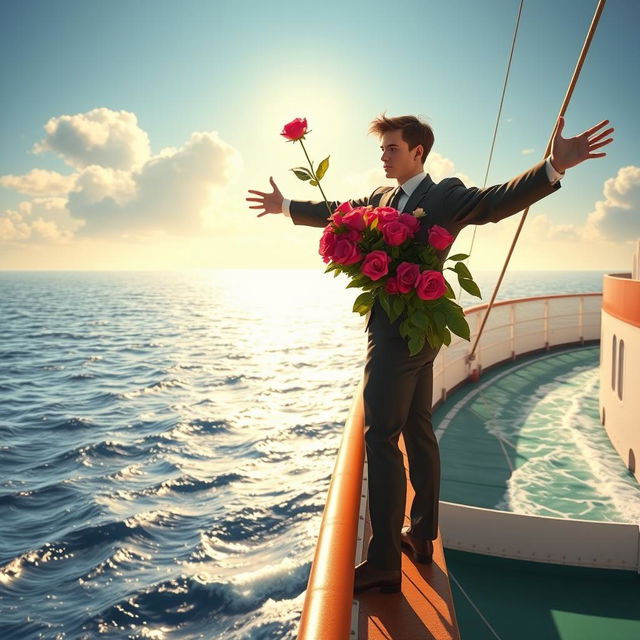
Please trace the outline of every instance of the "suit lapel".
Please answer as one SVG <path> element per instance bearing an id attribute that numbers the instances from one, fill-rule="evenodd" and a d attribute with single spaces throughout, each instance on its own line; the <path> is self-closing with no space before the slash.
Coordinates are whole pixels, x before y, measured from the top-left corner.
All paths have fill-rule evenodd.
<path id="1" fill-rule="evenodd" d="M 434 184 L 428 173 L 423 180 L 419 184 L 413 192 L 404 206 L 402 211 L 411 213 L 416 208 L 418 204 Z"/>
<path id="2" fill-rule="evenodd" d="M 403 208 L 403 212 L 412 212 L 421 200 L 427 193 L 434 183 L 428 173 L 423 180 L 418 185 L 408 200 Z M 388 191 L 383 194 L 379 206 L 384 207 L 389 206 L 392 198 L 395 187 L 390 187 Z"/>
<path id="3" fill-rule="evenodd" d="M 392 198 L 395 187 L 390 187 L 388 191 L 384 193 L 381 199 L 380 205 L 378 206 L 385 207 L 389 206 L 389 205 Z"/>

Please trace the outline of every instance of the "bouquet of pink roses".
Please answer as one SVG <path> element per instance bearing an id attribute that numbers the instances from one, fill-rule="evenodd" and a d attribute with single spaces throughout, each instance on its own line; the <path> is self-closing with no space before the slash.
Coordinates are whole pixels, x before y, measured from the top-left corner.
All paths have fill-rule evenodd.
<path id="1" fill-rule="evenodd" d="M 455 294 L 445 278 L 437 252 L 448 248 L 455 238 L 445 229 L 436 225 L 429 227 L 427 244 L 419 242 L 416 237 L 424 211 L 418 208 L 412 213 L 402 213 L 391 207 L 351 207 L 350 202 L 344 202 L 333 212 L 320 240 L 319 252 L 327 266 L 325 272 L 344 273 L 352 279 L 347 286 L 364 290 L 354 301 L 353 311 L 365 316 L 377 298 L 392 323 L 402 316 L 398 331 L 407 341 L 411 357 L 421 351 L 426 339 L 433 348 L 451 344 L 451 332 L 467 340 L 470 340 L 470 331 L 462 309 L 454 300 Z M 462 261 L 467 258 L 467 254 L 457 254 L 446 258 L 456 265 L 444 268 L 456 272 L 461 288 L 480 298 L 480 292 L 469 271 Z M 299 118 L 285 125 L 282 134 L 289 140 L 302 142 L 307 130 L 306 119 Z M 328 168 L 328 156 L 320 165 L 321 171 L 315 172 L 310 160 L 311 172 L 301 167 L 292 170 L 301 180 L 311 180 L 316 187 Z"/>

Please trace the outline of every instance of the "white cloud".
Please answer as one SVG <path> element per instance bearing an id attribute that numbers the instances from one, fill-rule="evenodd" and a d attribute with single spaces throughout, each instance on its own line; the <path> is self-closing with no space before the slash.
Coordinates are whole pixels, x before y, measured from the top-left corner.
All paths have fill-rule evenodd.
<path id="1" fill-rule="evenodd" d="M 73 216 L 87 222 L 81 231 L 81 235 L 114 235 L 158 231 L 182 234 L 190 234 L 201 230 L 206 224 L 205 220 L 221 195 L 220 191 L 235 179 L 242 165 L 239 153 L 221 139 L 218 132 L 195 132 L 181 148 L 168 148 L 151 158 L 136 172 L 117 171 L 94 166 L 86 169 L 78 179 L 76 189 L 69 194 L 68 209 Z"/>
<path id="2" fill-rule="evenodd" d="M 535 152 L 535 149 L 533 148 L 525 148 L 527 149 L 522 149 L 521 152 L 522 155 L 527 155 L 531 154 Z"/>
<path id="3" fill-rule="evenodd" d="M 44 242 L 67 242 L 73 239 L 74 235 L 83 223 L 71 217 L 66 207 L 66 199 L 57 197 L 35 198 L 34 200 L 21 202 L 15 210 L 8 209 L 0 213 L 0 241 L 7 242 L 23 242 L 27 241 Z"/>
<path id="4" fill-rule="evenodd" d="M 106 108 L 97 108 L 85 113 L 52 117 L 45 126 L 46 137 L 34 146 L 34 152 L 39 153 L 49 150 L 61 156 L 66 163 L 77 169 L 81 169 L 94 164 L 115 169 L 126 170 L 136 169 L 146 162 L 150 155 L 150 145 L 147 133 L 138 126 L 136 114 L 124 110 L 116 111 Z"/>
<path id="5" fill-rule="evenodd" d="M 603 190 L 604 200 L 596 201 L 594 211 L 589 214 L 584 231 L 584 237 L 588 239 L 598 239 L 616 242 L 631 242 L 640 238 L 640 167 L 633 166 L 621 167 L 616 176 L 605 181 Z"/>
<path id="6" fill-rule="evenodd" d="M 455 171 L 455 166 L 454 162 L 438 153 L 432 151 L 428 156 L 425 165 L 425 170 L 436 183 L 448 177 L 458 177 L 467 187 L 473 184 L 471 180 L 467 175 Z"/>
<path id="7" fill-rule="evenodd" d="M 528 230 L 536 239 L 555 240 L 571 242 L 580 240 L 583 234 L 582 230 L 579 226 L 571 224 L 553 224 L 546 215 L 542 214 L 533 217 L 527 220 L 527 224 Z"/>
<path id="8" fill-rule="evenodd" d="M 0 186 L 11 189 L 27 195 L 42 196 L 57 196 L 66 195 L 75 185 L 77 174 L 65 175 L 52 171 L 37 169 L 33 169 L 26 174 L 21 176 L 11 175 L 0 176 Z"/>
<path id="9" fill-rule="evenodd" d="M 222 140 L 217 131 L 194 132 L 182 146 L 164 148 L 151 157 L 148 135 L 138 125 L 135 113 L 98 108 L 84 113 L 50 118 L 45 127 L 47 137 L 35 146 L 35 152 L 52 151 L 78 170 L 67 177 L 53 171 L 35 169 L 22 176 L 7 175 L 0 178 L 0 185 L 34 196 L 67 196 L 67 198 L 40 198 L 21 203 L 17 209 L 0 212 L 0 240 L 14 242 L 49 239 L 55 241 L 69 239 L 73 235 L 141 240 L 164 235 L 227 232 L 238 226 L 237 217 L 226 213 L 239 197 L 230 195 L 229 185 L 235 181 L 243 165 L 238 151 Z"/>

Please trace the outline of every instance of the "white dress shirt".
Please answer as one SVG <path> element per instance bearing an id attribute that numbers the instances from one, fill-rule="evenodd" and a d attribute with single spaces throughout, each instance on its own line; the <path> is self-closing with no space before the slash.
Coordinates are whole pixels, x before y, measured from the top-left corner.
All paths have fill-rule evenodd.
<path id="1" fill-rule="evenodd" d="M 401 210 L 419 184 L 426 177 L 426 172 L 422 171 L 405 182 L 401 186 L 403 191 L 398 204 L 398 209 Z M 550 184 L 554 184 L 566 174 L 558 172 L 554 169 L 548 156 L 545 162 L 545 168 Z M 291 199 L 283 198 L 282 212 L 285 216 L 290 217 L 290 205 Z"/>

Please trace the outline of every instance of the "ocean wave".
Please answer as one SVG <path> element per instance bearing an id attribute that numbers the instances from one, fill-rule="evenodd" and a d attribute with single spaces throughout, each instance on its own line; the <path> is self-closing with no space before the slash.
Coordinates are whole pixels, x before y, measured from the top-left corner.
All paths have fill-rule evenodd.
<path id="1" fill-rule="evenodd" d="M 136 628 L 140 626 L 161 624 L 166 627 L 178 627 L 185 629 L 192 624 L 217 619 L 222 615 L 231 617 L 246 614 L 260 607 L 270 600 L 275 601 L 297 597 L 305 588 L 310 566 L 309 561 L 299 565 L 286 561 L 245 575 L 242 582 L 226 582 L 200 574 L 189 576 L 184 575 L 152 585 L 144 590 L 131 593 L 125 598 L 121 598 L 88 621 L 87 625 L 100 632 L 117 627 Z"/>
<path id="2" fill-rule="evenodd" d="M 119 398 L 132 399 L 148 394 L 156 393 L 175 388 L 187 389 L 189 385 L 188 381 L 177 378 L 165 380 L 155 382 L 145 387 L 130 391 L 118 394 Z"/>

